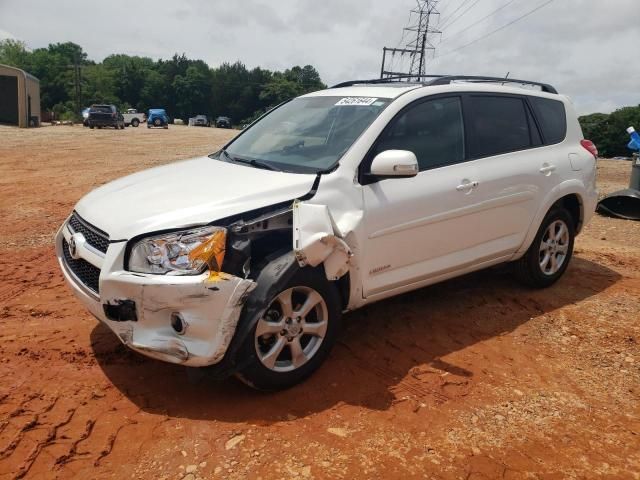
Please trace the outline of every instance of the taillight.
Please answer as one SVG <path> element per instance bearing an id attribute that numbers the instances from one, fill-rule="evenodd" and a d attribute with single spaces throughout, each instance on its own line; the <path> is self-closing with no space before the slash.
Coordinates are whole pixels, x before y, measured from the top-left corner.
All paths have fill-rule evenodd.
<path id="1" fill-rule="evenodd" d="M 592 141 L 586 139 L 581 141 L 581 146 L 591 153 L 597 160 L 598 156 L 598 150 L 596 146 Z"/>

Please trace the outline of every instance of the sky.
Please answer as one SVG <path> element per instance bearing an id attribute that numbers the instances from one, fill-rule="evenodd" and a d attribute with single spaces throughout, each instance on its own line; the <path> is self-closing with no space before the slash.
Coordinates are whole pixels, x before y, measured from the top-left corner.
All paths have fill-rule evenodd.
<path id="1" fill-rule="evenodd" d="M 176 52 L 204 60 L 211 66 L 240 60 L 249 67 L 284 69 L 296 65 L 312 64 L 328 85 L 351 79 L 377 78 L 380 74 L 382 47 L 404 46 L 403 29 L 412 22 L 409 11 L 416 6 L 416 0 L 178 0 L 111 0 L 104 2 L 81 0 L 0 0 L 0 38 L 14 38 L 24 41 L 29 48 L 45 47 L 49 43 L 72 41 L 82 46 L 92 60 L 99 61 L 113 52 L 169 59 Z M 640 47 L 640 4 L 635 0 L 439 0 L 436 8 L 442 13 L 433 17 L 435 26 L 443 34 L 431 34 L 430 41 L 436 47 L 427 64 L 427 73 L 504 76 L 551 83 L 561 92 L 572 97 L 579 113 L 610 112 L 622 106 L 640 105 L 640 57 L 634 49 Z M 546 2 L 541 9 L 493 34 L 497 30 Z M 400 69 L 402 61 L 397 56 L 393 61 Z"/>

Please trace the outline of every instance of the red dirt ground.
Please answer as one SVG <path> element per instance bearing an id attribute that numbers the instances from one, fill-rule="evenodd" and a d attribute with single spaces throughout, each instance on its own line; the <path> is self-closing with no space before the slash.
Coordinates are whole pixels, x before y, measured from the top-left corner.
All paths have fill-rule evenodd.
<path id="1" fill-rule="evenodd" d="M 382 302 L 345 316 L 346 327 L 328 362 L 307 382 L 288 391 L 269 395 L 252 391 L 232 379 L 214 384 L 181 368 L 148 359 L 128 351 L 78 303 L 64 283 L 54 255 L 52 236 L 81 196 L 99 184 L 143 168 L 213 151 L 234 133 L 215 129 L 176 127 L 165 130 L 92 131 L 76 126 L 22 130 L 0 127 L 0 379 L 0 479 L 31 478 L 282 479 L 297 478 L 507 479 L 640 478 L 640 223 L 596 217 L 576 242 L 576 255 L 565 277 L 551 289 L 533 292 L 514 283 L 506 268 L 494 268 Z M 625 185 L 630 167 L 628 162 L 600 161 L 600 189 L 610 192 Z"/>

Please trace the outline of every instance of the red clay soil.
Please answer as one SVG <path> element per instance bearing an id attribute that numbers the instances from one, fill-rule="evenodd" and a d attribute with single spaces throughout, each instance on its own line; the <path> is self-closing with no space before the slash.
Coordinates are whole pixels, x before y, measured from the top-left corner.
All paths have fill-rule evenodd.
<path id="1" fill-rule="evenodd" d="M 310 478 L 494 479 L 640 478 L 640 223 L 596 217 L 576 242 L 576 254 L 565 277 L 549 290 L 535 291 L 517 285 L 503 266 L 390 299 L 347 315 L 340 340 L 326 364 L 306 383 L 282 393 L 264 394 L 250 390 L 233 379 L 216 382 L 181 367 L 150 360 L 125 349 L 115 336 L 87 313 L 63 282 L 54 254 L 52 236 L 83 194 L 106 181 L 147 167 L 213 151 L 234 133 L 209 128 L 90 130 L 77 126 L 22 130 L 0 127 L 0 452 L 0 479 L 35 478 L 273 479 Z M 600 161 L 600 185 L 603 192 L 621 188 L 627 182 L 630 166 L 628 162 Z"/>

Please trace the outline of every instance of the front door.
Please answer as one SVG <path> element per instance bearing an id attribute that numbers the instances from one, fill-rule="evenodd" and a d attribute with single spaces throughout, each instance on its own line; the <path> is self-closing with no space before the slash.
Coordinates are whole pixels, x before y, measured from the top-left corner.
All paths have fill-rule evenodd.
<path id="1" fill-rule="evenodd" d="M 482 226 L 476 213 L 478 209 L 476 194 L 478 167 L 475 162 L 465 162 L 466 157 L 461 97 L 455 96 L 431 98 L 409 106 L 392 121 L 374 147 L 373 155 L 390 149 L 409 150 L 416 154 L 420 169 L 416 177 L 405 179 L 384 179 L 363 186 L 366 238 L 363 267 L 364 296 L 368 297 L 387 291 L 417 283 L 430 277 L 456 270 L 478 256 L 477 246 L 483 242 Z"/>

